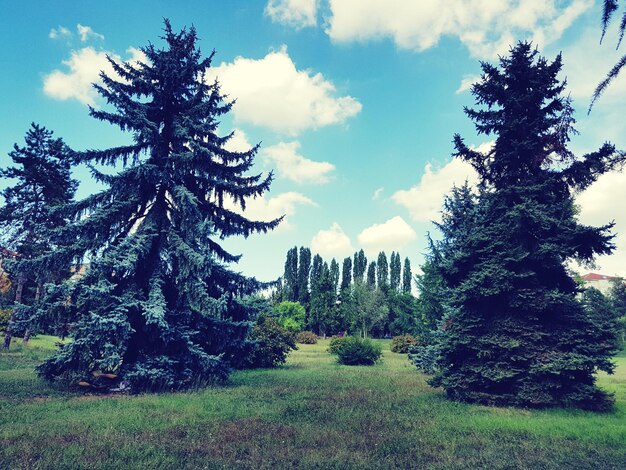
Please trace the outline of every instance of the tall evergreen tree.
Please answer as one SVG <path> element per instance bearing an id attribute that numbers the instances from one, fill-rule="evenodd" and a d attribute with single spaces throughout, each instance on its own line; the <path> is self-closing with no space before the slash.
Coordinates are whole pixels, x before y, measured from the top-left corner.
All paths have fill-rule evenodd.
<path id="1" fill-rule="evenodd" d="M 352 260 L 350 257 L 346 257 L 343 261 L 341 282 L 340 289 L 342 294 L 349 288 L 352 281 Z"/>
<path id="2" fill-rule="evenodd" d="M 404 259 L 404 264 L 402 274 L 402 292 L 406 294 L 410 294 L 412 290 L 412 274 L 410 262 L 408 257 Z"/>
<path id="3" fill-rule="evenodd" d="M 38 369 L 43 376 L 103 385 L 111 376 L 136 390 L 181 389 L 228 375 L 229 367 L 251 352 L 252 343 L 246 340 L 250 324 L 247 311 L 238 297 L 263 287 L 259 282 L 230 270 L 229 264 L 240 260 L 219 245 L 220 238 L 264 232 L 274 228 L 281 221 L 254 222 L 225 205 L 226 198 L 244 210 L 246 200 L 267 192 L 273 175 L 245 175 L 253 164 L 258 146 L 244 152 L 227 151 L 225 145 L 233 135 L 218 136 L 218 119 L 230 111 L 233 103 L 224 102 L 217 82 L 209 83 L 204 79 L 213 57 L 202 58 L 194 28 L 175 33 L 166 19 L 164 33 L 165 49 L 150 44 L 142 49 L 147 60 L 134 64 L 109 61 L 118 76 L 101 75 L 103 85 L 94 85 L 112 110 L 90 110 L 90 115 L 132 133 L 133 143 L 104 150 L 89 150 L 76 155 L 76 163 L 107 165 L 123 164 L 122 170 L 111 175 L 92 168 L 93 175 L 106 189 L 66 208 L 76 222 L 63 233 L 75 243 L 68 249 L 78 259 L 87 254 L 91 262 L 84 276 L 73 283 L 71 297 L 80 316 L 72 331 L 72 339 Z"/>
<path id="4" fill-rule="evenodd" d="M 390 282 L 390 288 L 398 293 L 400 290 L 401 276 L 401 272 L 402 266 L 399 253 L 392 252 L 390 260 L 390 272 L 389 276 Z"/>
<path id="5" fill-rule="evenodd" d="M 488 404 L 541 407 L 550 406 L 574 406 L 593 409 L 607 409 L 612 399 L 595 386 L 595 370 L 613 371 L 613 345 L 605 341 L 607 333 L 585 310 L 576 298 L 577 286 L 568 274 L 565 262 L 572 259 L 590 262 L 596 254 L 609 254 L 612 250 L 610 225 L 596 228 L 578 224 L 572 193 L 591 184 L 598 176 L 615 166 L 621 158 L 608 143 L 596 152 L 577 159 L 566 147 L 574 120 L 569 99 L 562 96 L 565 84 L 556 78 L 561 68 L 560 55 L 550 64 L 526 43 L 520 43 L 511 50 L 510 56 L 501 58 L 499 67 L 484 63 L 482 80 L 471 88 L 477 103 L 486 108 L 465 110 L 479 132 L 496 135 L 495 147 L 486 154 L 468 148 L 459 136 L 455 136 L 456 155 L 472 164 L 482 179 L 477 204 L 458 219 L 448 221 L 452 227 L 459 223 L 472 226 L 468 236 L 443 246 L 442 276 L 450 292 L 450 303 L 454 312 L 446 323 L 442 342 L 440 368 L 432 383 L 443 387 L 449 396 L 458 400 Z"/>
<path id="6" fill-rule="evenodd" d="M 308 305 L 310 297 L 309 290 L 309 278 L 311 266 L 311 252 L 309 248 L 301 247 L 300 251 L 298 271 L 298 302 L 305 307 Z"/>
<path id="7" fill-rule="evenodd" d="M 17 317 L 19 316 L 26 321 L 24 341 L 28 341 L 30 326 L 29 320 L 33 317 L 45 283 L 59 281 L 63 274 L 69 274 L 71 259 L 61 258 L 56 265 L 47 264 L 36 266 L 31 261 L 48 251 L 56 248 L 57 241 L 52 232 L 56 228 L 63 226 L 66 222 L 59 208 L 73 199 L 77 184 L 70 176 L 70 161 L 71 151 L 61 138 L 53 138 L 53 133 L 44 127 L 32 123 L 25 136 L 25 147 L 15 145 L 9 156 L 16 166 L 0 169 L 0 177 L 15 180 L 15 185 L 7 187 L 0 192 L 4 201 L 0 209 L 0 239 L 5 247 L 17 253 L 17 258 L 5 264 L 12 276 L 15 287 L 15 299 L 16 307 L 4 339 L 4 349 L 9 349 Z M 31 295 L 26 294 L 29 289 L 33 291 Z"/>
<path id="8" fill-rule="evenodd" d="M 330 273 L 333 287 L 333 291 L 336 296 L 339 283 L 340 272 L 339 271 L 339 265 L 335 258 L 334 257 L 331 261 L 330 266 Z"/>
<path id="9" fill-rule="evenodd" d="M 362 283 L 368 266 L 366 257 L 363 249 L 362 249 L 354 254 L 353 271 L 353 279 L 354 283 Z"/>
<path id="10" fill-rule="evenodd" d="M 376 262 L 372 261 L 368 266 L 366 282 L 368 287 L 373 288 L 377 287 L 376 286 Z"/>
<path id="11" fill-rule="evenodd" d="M 283 278 L 283 296 L 285 300 L 294 302 L 298 300 L 298 290 L 299 286 L 298 271 L 298 247 L 294 247 L 289 249 L 286 256 Z"/>
<path id="12" fill-rule="evenodd" d="M 377 282 L 378 288 L 385 292 L 386 292 L 389 287 L 389 270 L 388 261 L 385 253 L 381 251 L 378 256 L 376 265 L 377 269 Z"/>

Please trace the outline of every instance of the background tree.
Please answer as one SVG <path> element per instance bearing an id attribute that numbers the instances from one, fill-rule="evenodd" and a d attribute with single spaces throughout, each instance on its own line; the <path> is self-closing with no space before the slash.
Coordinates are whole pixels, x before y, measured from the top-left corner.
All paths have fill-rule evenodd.
<path id="1" fill-rule="evenodd" d="M 350 302 L 350 307 L 353 312 L 353 322 L 352 329 L 354 333 L 358 333 L 362 337 L 367 337 L 377 324 L 384 321 L 388 314 L 388 308 L 386 304 L 384 294 L 378 289 L 373 289 L 362 283 L 355 283 L 352 288 Z"/>
<path id="2" fill-rule="evenodd" d="M 376 262 L 372 261 L 368 266 L 366 282 L 367 286 L 371 288 L 375 288 L 376 286 Z"/>
<path id="3" fill-rule="evenodd" d="M 0 169 L 0 177 L 15 180 L 14 186 L 8 186 L 0 192 L 4 201 L 0 209 L 0 239 L 6 247 L 19 255 L 3 264 L 12 276 L 15 287 L 15 300 L 16 308 L 5 334 L 3 349 L 9 349 L 17 316 L 27 320 L 24 342 L 28 341 L 30 326 L 29 320 L 33 315 L 42 294 L 44 284 L 48 282 L 58 282 L 64 274 L 69 274 L 70 259 L 60 257 L 57 264 L 34 265 L 31 260 L 54 248 L 58 241 L 52 236 L 52 230 L 65 225 L 65 220 L 59 208 L 73 199 L 77 184 L 70 176 L 70 161 L 71 151 L 60 138 L 54 138 L 52 132 L 41 126 L 33 123 L 25 136 L 25 147 L 19 147 L 16 143 L 9 155 L 15 166 Z"/>
<path id="4" fill-rule="evenodd" d="M 92 166 L 92 174 L 106 189 L 68 207 L 64 210 L 75 222 L 62 233 L 73 244 L 64 250 L 79 259 L 88 254 L 91 262 L 84 276 L 74 282 L 71 297 L 80 316 L 72 331 L 72 339 L 38 369 L 44 377 L 86 381 L 98 386 L 105 380 L 101 373 L 129 383 L 133 390 L 181 389 L 228 376 L 229 367 L 245 360 L 253 344 L 246 340 L 250 325 L 248 311 L 238 298 L 264 286 L 260 282 L 232 271 L 229 266 L 240 258 L 226 251 L 217 241 L 231 236 L 265 232 L 276 227 L 280 219 L 269 222 L 254 222 L 224 206 L 225 197 L 244 209 L 247 198 L 258 197 L 269 189 L 272 176 L 246 175 L 253 164 L 258 146 L 244 152 L 231 152 L 224 148 L 233 135 L 218 136 L 219 117 L 231 111 L 232 103 L 224 103 L 218 82 L 207 83 L 204 78 L 213 56 L 202 59 L 194 27 L 175 34 L 166 19 L 164 33 L 165 48 L 159 49 L 152 44 L 142 48 L 147 61 L 134 64 L 109 60 L 118 78 L 101 73 L 102 85 L 93 85 L 107 102 L 111 111 L 91 109 L 90 115 L 132 133 L 132 144 L 101 150 L 89 150 L 75 155 L 76 164 L 124 165 L 117 174 L 102 173 Z"/>
<path id="5" fill-rule="evenodd" d="M 305 307 L 309 304 L 310 293 L 309 295 L 309 279 L 311 267 L 311 252 L 309 248 L 301 247 L 299 252 L 298 281 L 298 302 Z"/>
<path id="6" fill-rule="evenodd" d="M 353 271 L 353 279 L 354 283 L 359 283 L 363 282 L 365 273 L 368 266 L 366 257 L 363 248 L 360 251 L 354 254 Z"/>
<path id="7" fill-rule="evenodd" d="M 623 279 L 619 278 L 619 279 L 614 280 L 609 294 L 609 298 L 611 303 L 611 306 L 617 319 L 618 326 L 619 348 L 623 350 L 626 348 L 626 285 Z"/>
<path id="8" fill-rule="evenodd" d="M 352 281 L 352 261 L 350 257 L 346 257 L 343 261 L 342 270 L 342 274 L 341 281 L 340 290 L 342 294 L 349 288 Z"/>
<path id="9" fill-rule="evenodd" d="M 333 287 L 333 291 L 336 295 L 339 284 L 340 270 L 339 265 L 335 258 L 334 257 L 331 261 L 330 266 L 330 273 Z"/>
<path id="10" fill-rule="evenodd" d="M 299 285 L 298 274 L 298 250 L 296 246 L 288 250 L 285 262 L 283 278 L 283 296 L 285 299 L 293 302 L 298 300 L 298 289 Z"/>
<path id="11" fill-rule="evenodd" d="M 410 262 L 408 257 L 404 259 L 404 264 L 402 274 L 402 292 L 409 295 L 412 291 L 412 274 Z"/>
<path id="12" fill-rule="evenodd" d="M 390 260 L 390 272 L 389 277 L 390 281 L 390 288 L 396 292 L 400 292 L 401 275 L 401 271 L 402 267 L 399 253 L 392 252 Z"/>
<path id="13" fill-rule="evenodd" d="M 596 387 L 594 373 L 598 370 L 613 371 L 614 345 L 606 341 L 607 334 L 576 299 L 577 289 L 565 266 L 567 260 L 591 261 L 596 254 L 609 254 L 612 250 L 610 225 L 596 228 L 577 223 L 572 192 L 587 187 L 601 174 L 615 166 L 620 159 L 611 145 L 606 144 L 597 152 L 577 158 L 566 148 L 574 120 L 569 99 L 563 96 L 564 84 L 556 78 L 561 68 L 561 57 L 549 63 L 526 43 L 519 43 L 510 51 L 510 56 L 500 58 L 500 68 L 483 62 L 482 80 L 471 88 L 477 104 L 483 108 L 465 110 L 480 133 L 497 135 L 494 148 L 485 154 L 469 149 L 459 135 L 455 136 L 456 156 L 470 163 L 478 172 L 481 182 L 477 205 L 467 216 L 449 222 L 453 228 L 457 223 L 473 225 L 468 238 L 448 245 L 440 272 L 450 291 L 450 303 L 455 309 L 446 326 L 441 349 L 441 368 L 431 384 L 442 386 L 451 398 L 487 404 L 541 407 L 550 406 L 574 406 L 593 409 L 606 409 L 612 402 L 611 397 Z"/>
<path id="14" fill-rule="evenodd" d="M 328 264 L 324 262 L 321 267 L 319 276 L 311 293 L 311 297 L 309 323 L 310 328 L 319 335 L 325 337 L 332 327 L 335 322 L 334 315 L 336 296 L 333 290 L 333 282 Z"/>
<path id="15" fill-rule="evenodd" d="M 377 264 L 376 262 L 377 272 L 377 284 L 378 288 L 385 292 L 389 289 L 389 267 L 387 258 L 385 253 L 381 251 L 378 255 Z"/>

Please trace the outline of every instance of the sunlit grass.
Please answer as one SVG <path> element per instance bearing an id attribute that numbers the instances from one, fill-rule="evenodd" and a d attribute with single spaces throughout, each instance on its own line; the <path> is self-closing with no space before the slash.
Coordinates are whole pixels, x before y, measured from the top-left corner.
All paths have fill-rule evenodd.
<path id="1" fill-rule="evenodd" d="M 626 469 L 626 356 L 617 357 L 618 368 L 614 376 L 599 375 L 601 386 L 616 393 L 617 403 L 614 412 L 601 414 L 570 410 L 537 411 L 475 406 L 449 402 L 441 391 L 430 388 L 404 355 L 391 353 L 385 340 L 383 362 L 372 366 L 341 366 L 326 352 L 327 340 L 314 345 L 301 345 L 283 368 L 235 372 L 227 385 L 188 393 L 129 396 L 87 396 L 68 393 L 52 387 L 35 376 L 33 368 L 53 347 L 55 338 L 39 336 L 25 348 L 18 343 L 10 354 L 0 353 L 0 468 L 161 468 L 529 468 L 579 468 Z"/>

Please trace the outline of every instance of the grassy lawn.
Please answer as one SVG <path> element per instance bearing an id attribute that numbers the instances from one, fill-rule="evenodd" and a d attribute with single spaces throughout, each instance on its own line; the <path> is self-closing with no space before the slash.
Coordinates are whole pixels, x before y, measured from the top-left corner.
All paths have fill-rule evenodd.
<path id="1" fill-rule="evenodd" d="M 372 367 L 339 366 L 326 351 L 327 342 L 301 346 L 281 369 L 235 372 L 227 385 L 190 393 L 129 396 L 96 396 L 72 394 L 51 386 L 36 377 L 32 368 L 53 349 L 55 338 L 39 336 L 26 348 L 17 342 L 11 353 L 0 353 L 0 468 L 111 469 L 249 468 L 431 468 L 626 469 L 626 356 L 617 357 L 618 369 L 614 376 L 600 376 L 601 386 L 616 393 L 617 406 L 611 414 L 597 414 L 573 410 L 534 411 L 466 405 L 449 402 L 441 392 L 430 388 L 404 355 L 390 353 L 388 342 L 384 342 L 384 362 Z"/>

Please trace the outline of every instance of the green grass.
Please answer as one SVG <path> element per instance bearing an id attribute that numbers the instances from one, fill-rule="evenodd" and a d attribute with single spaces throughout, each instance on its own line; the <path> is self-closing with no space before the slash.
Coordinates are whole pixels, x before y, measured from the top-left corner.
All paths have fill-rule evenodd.
<path id="1" fill-rule="evenodd" d="M 340 366 L 326 351 L 326 340 L 314 345 L 301 345 L 282 369 L 234 372 L 228 385 L 187 393 L 129 396 L 99 396 L 72 394 L 51 386 L 37 378 L 31 369 L 52 350 L 55 338 L 39 336 L 26 348 L 17 343 L 10 354 L 0 353 L 0 468 L 108 469 L 261 468 L 436 468 L 621 469 L 626 468 L 626 356 L 618 357 L 616 375 L 598 377 L 601 386 L 616 393 L 617 403 L 614 411 L 603 415 L 575 410 L 535 411 L 467 405 L 449 402 L 441 392 L 430 388 L 404 355 L 390 353 L 389 342 L 383 342 L 383 363 L 368 367 Z"/>

